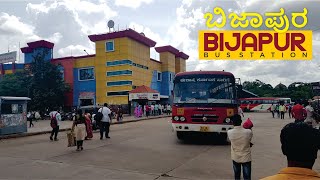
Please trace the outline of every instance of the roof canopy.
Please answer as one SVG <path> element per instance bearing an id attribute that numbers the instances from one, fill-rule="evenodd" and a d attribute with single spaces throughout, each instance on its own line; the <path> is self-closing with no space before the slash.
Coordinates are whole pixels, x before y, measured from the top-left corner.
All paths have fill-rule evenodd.
<path id="1" fill-rule="evenodd" d="M 128 93 L 160 93 L 158 91 L 151 89 L 151 88 L 144 85 L 140 86 L 133 90 Z"/>

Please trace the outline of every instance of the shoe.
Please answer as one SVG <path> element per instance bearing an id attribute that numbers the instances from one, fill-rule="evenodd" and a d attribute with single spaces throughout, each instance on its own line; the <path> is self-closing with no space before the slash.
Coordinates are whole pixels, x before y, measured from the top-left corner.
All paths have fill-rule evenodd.
<path id="1" fill-rule="evenodd" d="M 106 138 L 110 138 L 108 135 Z"/>
<path id="2" fill-rule="evenodd" d="M 50 136 L 50 140 L 53 141 L 53 138 L 51 137 Z"/>

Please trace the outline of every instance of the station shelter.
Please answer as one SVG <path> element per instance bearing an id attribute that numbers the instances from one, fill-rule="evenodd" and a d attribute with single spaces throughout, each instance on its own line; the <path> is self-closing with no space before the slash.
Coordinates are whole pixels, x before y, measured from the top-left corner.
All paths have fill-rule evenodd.
<path id="1" fill-rule="evenodd" d="M 27 101 L 31 100 L 30 98 L 26 97 L 8 97 L 0 96 L 0 136 L 3 135 L 14 134 L 19 133 L 23 133 L 27 132 L 27 116 L 26 118 L 27 110 Z"/>

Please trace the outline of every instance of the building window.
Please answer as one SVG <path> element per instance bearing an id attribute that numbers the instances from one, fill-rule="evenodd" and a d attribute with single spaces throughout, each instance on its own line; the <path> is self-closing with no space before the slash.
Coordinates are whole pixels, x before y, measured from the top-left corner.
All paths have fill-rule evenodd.
<path id="1" fill-rule="evenodd" d="M 132 81 L 114 81 L 112 82 L 107 82 L 107 86 L 121 86 L 128 85 L 132 85 Z"/>
<path id="2" fill-rule="evenodd" d="M 80 103 L 80 106 L 87 106 L 94 105 L 94 99 L 79 99 Z"/>
<path id="3" fill-rule="evenodd" d="M 129 91 L 120 91 L 116 92 L 107 92 L 107 96 L 127 96 L 129 93 Z"/>
<path id="4" fill-rule="evenodd" d="M 79 69 L 79 81 L 94 80 L 94 69 L 93 67 L 91 68 L 85 68 Z"/>
<path id="5" fill-rule="evenodd" d="M 107 66 L 114 66 L 127 65 L 131 65 L 132 63 L 132 61 L 130 60 L 121 60 L 117 61 L 107 62 Z"/>
<path id="6" fill-rule="evenodd" d="M 157 72 L 157 81 L 161 81 L 162 79 L 162 73 L 161 72 Z"/>
<path id="7" fill-rule="evenodd" d="M 111 41 L 107 41 L 106 44 L 106 52 L 110 52 L 114 51 L 114 42 L 112 39 Z"/>
<path id="8" fill-rule="evenodd" d="M 132 75 L 132 71 L 130 70 L 123 70 L 121 71 L 115 71 L 107 72 L 107 76 L 113 76 L 128 75 Z"/>

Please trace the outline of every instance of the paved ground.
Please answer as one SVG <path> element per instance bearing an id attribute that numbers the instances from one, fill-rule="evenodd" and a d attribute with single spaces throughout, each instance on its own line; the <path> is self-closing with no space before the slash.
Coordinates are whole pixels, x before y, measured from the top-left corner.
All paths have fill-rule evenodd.
<path id="1" fill-rule="evenodd" d="M 164 180 L 183 179 L 232 179 L 233 175 L 230 157 L 230 145 L 218 145 L 214 139 L 204 141 L 200 139 L 189 142 L 181 142 L 177 140 L 175 134 L 172 132 L 169 118 L 157 119 L 133 123 L 114 125 L 111 128 L 111 139 L 100 141 L 96 133 L 93 140 L 83 142 L 85 150 L 81 152 L 76 152 L 74 148 L 67 148 L 66 136 L 65 132 L 60 134 L 60 141 L 56 142 L 50 142 L 48 135 L 41 135 L 14 139 L 0 140 L 0 179 L 125 179 L 149 180 L 156 179 Z M 255 114 L 249 114 L 254 122 L 253 173 L 253 179 L 258 179 L 262 177 L 277 173 L 279 169 L 286 166 L 285 156 L 283 156 L 280 149 L 279 136 L 280 129 L 291 120 L 287 119 L 283 121 L 279 119 L 270 119 L 270 114 L 257 113 Z M 320 172 L 320 159 L 317 159 L 314 169 Z"/>

